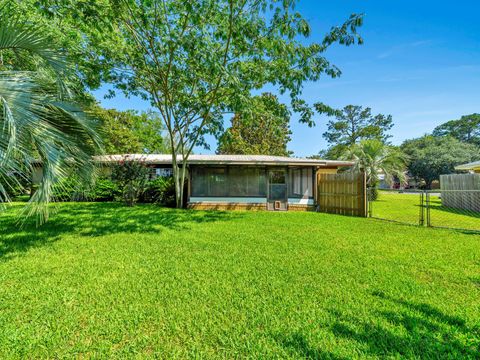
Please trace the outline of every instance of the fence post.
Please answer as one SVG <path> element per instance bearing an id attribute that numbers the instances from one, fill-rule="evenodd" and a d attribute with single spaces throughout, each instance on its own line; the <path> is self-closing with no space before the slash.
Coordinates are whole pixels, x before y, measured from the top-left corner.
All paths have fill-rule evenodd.
<path id="1" fill-rule="evenodd" d="M 424 220 L 425 204 L 425 200 L 424 193 L 423 190 L 420 194 L 420 202 L 419 219 L 419 224 L 420 226 L 424 226 Z"/>
<path id="2" fill-rule="evenodd" d="M 425 190 L 426 196 L 426 217 L 427 227 L 431 227 L 430 207 L 430 194 L 428 190 L 426 192 Z"/>
<path id="3" fill-rule="evenodd" d="M 370 188 L 366 188 L 366 195 L 367 203 L 368 217 L 373 217 L 373 202 L 371 199 L 371 190 Z"/>

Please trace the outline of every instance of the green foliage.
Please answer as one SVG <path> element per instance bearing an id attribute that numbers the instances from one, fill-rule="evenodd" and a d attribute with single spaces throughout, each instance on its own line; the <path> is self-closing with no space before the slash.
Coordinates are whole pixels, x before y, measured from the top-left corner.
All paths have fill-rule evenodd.
<path id="1" fill-rule="evenodd" d="M 108 154 L 124 154 L 147 153 L 168 153 L 169 150 L 162 134 L 164 127 L 162 122 L 157 113 L 151 112 L 144 112 L 140 114 L 134 111 L 119 111 L 112 109 L 107 110 L 95 105 L 91 110 L 92 115 L 101 122 L 101 132 L 104 142 L 105 152 Z"/>
<path id="2" fill-rule="evenodd" d="M 147 203 L 154 203 L 169 207 L 175 207 L 175 186 L 174 181 L 172 177 L 159 177 L 155 179 L 150 181 L 146 185 L 145 190 L 141 196 L 141 201 Z"/>
<path id="3" fill-rule="evenodd" d="M 265 93 L 252 99 L 252 107 L 236 114 L 231 121 L 232 125 L 220 138 L 217 153 L 222 154 L 239 154 L 252 155 L 259 154 L 266 155 L 287 156 L 291 154 L 287 149 L 287 145 L 290 140 L 291 131 L 289 126 L 290 120 L 290 112 L 287 107 L 279 102 L 276 96 L 268 93 Z"/>
<path id="4" fill-rule="evenodd" d="M 455 138 L 463 142 L 470 143 L 475 145 L 480 146 L 480 114 L 475 113 L 468 115 L 463 116 L 458 120 L 452 120 L 445 123 L 435 128 L 432 135 L 437 136 L 450 136 Z"/>
<path id="5" fill-rule="evenodd" d="M 93 202 L 113 201 L 121 197 L 122 193 L 121 193 L 117 184 L 110 179 L 98 178 L 97 177 L 93 183 L 83 183 L 77 176 L 73 175 L 56 184 L 53 190 L 52 200 L 59 202 L 70 201 L 95 201 Z"/>
<path id="6" fill-rule="evenodd" d="M 348 149 L 349 148 L 344 145 L 334 145 L 329 147 L 318 152 L 318 154 L 310 156 L 310 158 L 319 159 L 338 160 L 343 158 Z"/>
<path id="7" fill-rule="evenodd" d="M 117 184 L 113 181 L 109 179 L 97 179 L 93 187 L 89 191 L 86 199 L 93 201 L 101 201 L 99 202 L 108 201 L 113 201 L 121 196 L 121 193 Z"/>
<path id="8" fill-rule="evenodd" d="M 370 108 L 362 108 L 362 106 L 348 105 L 341 110 L 335 113 L 335 120 L 329 120 L 327 125 L 328 129 L 323 135 L 329 144 L 336 147 L 334 154 L 338 154 L 363 140 L 375 139 L 384 142 L 392 136 L 386 133 L 393 127 L 392 115 L 384 115 L 380 114 L 373 116 Z"/>
<path id="9" fill-rule="evenodd" d="M 355 161 L 355 165 L 350 169 L 353 171 L 365 171 L 367 178 L 367 187 L 374 188 L 378 187 L 379 178 L 379 174 L 383 172 L 386 181 L 392 183 L 395 177 L 403 184 L 405 181 L 406 157 L 401 150 L 393 146 L 387 145 L 380 140 L 373 139 L 369 140 L 363 140 L 358 144 L 353 145 L 345 154 L 343 158 Z M 377 193 L 375 190 L 371 190 L 372 199 L 376 199 Z"/>
<path id="10" fill-rule="evenodd" d="M 0 218 L 0 284 L 1 312 L 0 359 L 25 358 L 182 358 L 319 359 L 386 358 L 396 359 L 477 358 L 480 336 L 478 255 L 480 251 L 479 237 L 461 232 L 405 226 L 374 220 L 317 213 L 225 212 L 176 210 L 147 205 L 130 208 L 113 203 L 65 203 L 58 206 L 61 211 L 39 230 L 27 224 L 19 230 L 15 217 L 17 206 Z"/>
<path id="11" fill-rule="evenodd" d="M 302 121 L 313 126 L 312 111 L 300 97 L 303 82 L 317 80 L 323 75 L 338 77 L 341 71 L 326 59 L 324 53 L 333 44 L 350 45 L 363 42 L 356 30 L 362 23 L 362 15 L 353 14 L 342 25 L 333 27 L 320 43 L 305 43 L 311 29 L 307 22 L 295 9 L 295 1 L 253 0 L 238 1 L 222 0 L 198 1 L 169 0 L 140 1 L 128 0 L 92 1 L 76 10 L 70 1 L 63 1 L 58 11 L 68 24 L 74 19 L 81 24 L 79 28 L 86 33 L 84 37 L 92 66 L 102 74 L 102 79 L 114 84 L 115 88 L 129 95 L 137 95 L 150 102 L 158 110 L 168 132 L 173 162 L 177 206 L 181 206 L 188 157 L 195 146 L 206 145 L 205 134 L 217 136 L 223 132 L 223 115 L 227 112 L 239 112 L 251 103 L 251 91 L 269 84 L 276 84 L 282 93 L 290 94 L 294 111 L 300 112 Z M 104 33 L 100 33 L 101 24 L 92 24 L 92 13 L 108 23 Z M 43 9 L 50 17 L 60 18 L 56 11 L 49 11 L 46 5 Z M 176 165 L 177 154 L 184 158 L 181 170 Z M 42 3 L 51 4 L 53 0 Z"/>
<path id="12" fill-rule="evenodd" d="M 411 175 L 420 181 L 424 181 L 427 189 L 430 189 L 433 181 L 439 180 L 439 175 L 453 173 L 455 166 L 460 164 L 478 160 L 480 159 L 480 153 L 478 148 L 474 145 L 462 142 L 452 137 L 437 137 L 428 135 L 423 137 L 405 141 L 400 148 L 409 156 L 408 170 Z"/>
<path id="13" fill-rule="evenodd" d="M 112 166 L 112 180 L 116 183 L 124 201 L 127 206 L 133 206 L 139 199 L 146 187 L 149 169 L 146 165 L 144 159 L 134 159 L 126 155 L 122 160 Z"/>
<path id="14" fill-rule="evenodd" d="M 0 7 L 0 51 L 14 52 L 31 59 L 35 69 L 17 67 L 21 62 L 11 60 L 1 68 L 6 71 L 0 71 L 0 199 L 9 200 L 6 190 L 16 180 L 8 174 L 18 174 L 28 179 L 33 170 L 32 161 L 34 157 L 42 162 L 43 174 L 37 190 L 31 199 L 27 214 L 37 214 L 40 223 L 48 219 L 48 203 L 51 197 L 53 188 L 73 171 L 85 182 L 89 182 L 94 174 L 94 168 L 90 158 L 101 149 L 101 141 L 96 132 L 96 125 L 83 111 L 82 107 L 73 102 L 74 97 L 68 86 L 67 78 L 69 65 L 64 56 L 58 49 L 58 43 L 42 29 L 41 23 L 28 23 L 8 6 Z"/>

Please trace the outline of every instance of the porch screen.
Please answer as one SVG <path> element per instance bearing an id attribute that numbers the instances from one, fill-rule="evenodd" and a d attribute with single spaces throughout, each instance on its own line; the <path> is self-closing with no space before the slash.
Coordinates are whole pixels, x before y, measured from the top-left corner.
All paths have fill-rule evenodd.
<path id="1" fill-rule="evenodd" d="M 247 167 L 235 167 L 220 168 L 207 167 L 201 168 L 192 168 L 192 196 L 197 197 L 266 197 L 266 184 L 265 169 L 261 168 Z"/>
<path id="2" fill-rule="evenodd" d="M 290 190 L 289 197 L 313 197 L 313 173 L 311 168 L 295 168 L 290 170 Z"/>

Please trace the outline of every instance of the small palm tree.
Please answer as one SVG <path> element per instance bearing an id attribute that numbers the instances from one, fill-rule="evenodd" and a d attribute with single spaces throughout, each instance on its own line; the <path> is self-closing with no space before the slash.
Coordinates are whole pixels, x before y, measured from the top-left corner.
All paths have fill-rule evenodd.
<path id="1" fill-rule="evenodd" d="M 379 180 L 379 174 L 384 173 L 386 183 L 392 183 L 396 177 L 401 183 L 405 183 L 406 179 L 405 173 L 406 163 L 406 156 L 398 149 L 379 140 L 363 140 L 346 151 L 344 158 L 355 161 L 355 166 L 351 169 L 354 171 L 364 171 L 366 174 L 368 188 L 372 189 L 373 198 L 376 198 L 376 190 Z"/>
<path id="2" fill-rule="evenodd" d="M 76 105 L 72 101 L 64 80 L 68 68 L 66 58 L 52 48 L 52 42 L 38 28 L 18 21 L 5 8 L 0 10 L 0 53 L 26 53 L 40 64 L 37 71 L 27 71 L 15 69 L 0 70 L 0 202 L 4 203 L 10 201 L 7 188 L 19 183 L 18 177 L 30 180 L 36 164 L 41 163 L 42 174 L 38 189 L 31 198 L 27 210 L 27 215 L 37 214 L 40 222 L 48 220 L 48 205 L 53 189 L 74 171 L 82 181 L 90 181 L 95 168 L 90 158 L 101 148 L 100 139 L 96 132 L 95 123 Z"/>

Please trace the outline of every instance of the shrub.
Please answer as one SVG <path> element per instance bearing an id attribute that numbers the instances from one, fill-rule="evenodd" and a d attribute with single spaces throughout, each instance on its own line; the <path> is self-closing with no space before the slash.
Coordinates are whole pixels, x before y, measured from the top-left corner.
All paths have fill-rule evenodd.
<path id="1" fill-rule="evenodd" d="M 97 179 L 94 184 L 84 184 L 79 181 L 77 177 L 71 176 L 54 186 L 53 196 L 53 200 L 58 202 L 67 201 L 113 201 L 121 195 L 121 193 L 116 183 L 108 179 Z"/>
<path id="2" fill-rule="evenodd" d="M 58 183 L 53 186 L 52 191 L 52 200 L 57 202 L 72 201 L 78 201 L 81 196 L 80 195 L 82 185 L 78 179 L 74 175 L 64 179 Z"/>
<path id="3" fill-rule="evenodd" d="M 146 188 L 142 196 L 142 202 L 156 203 L 164 206 L 171 207 L 175 207 L 175 190 L 174 181 L 172 177 L 160 177 L 147 183 Z"/>
<path id="4" fill-rule="evenodd" d="M 116 183 L 124 201 L 128 206 L 132 206 L 139 200 L 140 196 L 144 193 L 147 181 L 148 169 L 143 159 L 135 159 L 125 155 L 124 158 L 112 167 L 112 178 Z"/>
<path id="5" fill-rule="evenodd" d="M 95 184 L 93 188 L 90 190 L 89 197 L 91 201 L 96 201 L 100 202 L 105 201 L 113 201 L 121 196 L 121 191 L 116 183 L 109 179 L 98 179 Z"/>
<path id="6" fill-rule="evenodd" d="M 6 199 L 14 199 L 21 196 L 27 195 L 30 188 L 30 179 L 21 174 L 15 172 L 7 173 L 7 177 L 0 179 L 0 186 L 3 190 L 3 195 L 0 190 L 0 202 L 8 201 Z"/>
<path id="7" fill-rule="evenodd" d="M 375 187 L 368 187 L 367 190 L 367 196 L 369 201 L 374 201 L 378 199 L 378 189 L 375 185 Z"/>

